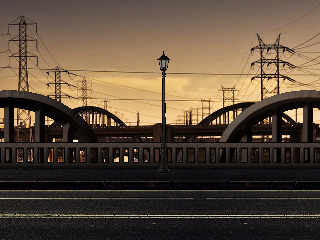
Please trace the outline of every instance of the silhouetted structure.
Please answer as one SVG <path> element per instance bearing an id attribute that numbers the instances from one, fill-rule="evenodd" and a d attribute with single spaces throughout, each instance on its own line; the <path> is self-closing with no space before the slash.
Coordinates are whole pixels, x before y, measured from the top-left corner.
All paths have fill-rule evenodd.
<path id="1" fill-rule="evenodd" d="M 254 52 L 255 50 L 259 50 L 260 56 L 260 60 L 253 62 L 251 66 L 255 65 L 259 65 L 260 69 L 260 75 L 256 76 L 251 79 L 252 80 L 256 78 L 260 78 L 261 84 L 261 100 L 262 100 L 268 97 L 267 94 L 272 96 L 280 93 L 280 88 L 279 81 L 281 77 L 284 80 L 294 81 L 294 80 L 284 75 L 280 74 L 280 63 L 283 67 L 287 66 L 290 68 L 294 68 L 294 65 L 285 61 L 281 60 L 279 56 L 281 50 L 282 52 L 286 51 L 294 55 L 294 50 L 284 46 L 280 45 L 280 34 L 274 44 L 265 44 L 262 40 L 258 34 L 257 34 L 259 45 L 251 49 L 251 52 Z M 276 80 L 276 86 L 271 89 L 267 89 L 264 83 L 265 79 L 269 81 L 274 79 Z M 273 72 L 267 68 L 271 65 L 276 66 L 275 72 Z M 274 58 L 270 58 L 272 51 L 276 54 Z"/>

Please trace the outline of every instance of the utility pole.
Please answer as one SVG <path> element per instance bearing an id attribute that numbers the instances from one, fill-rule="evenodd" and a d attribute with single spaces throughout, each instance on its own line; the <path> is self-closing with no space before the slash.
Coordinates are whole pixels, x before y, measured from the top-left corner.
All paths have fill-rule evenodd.
<path id="1" fill-rule="evenodd" d="M 228 88 L 226 87 L 221 86 L 221 90 L 218 90 L 223 92 L 223 109 L 225 106 L 226 102 L 230 102 L 231 101 L 233 106 L 235 103 L 235 91 L 239 91 L 235 89 L 235 87 Z M 226 121 L 226 114 L 224 114 L 224 124 L 229 124 L 229 111 L 228 114 L 228 121 Z M 234 120 L 236 116 L 235 115 L 235 110 L 233 110 L 233 120 Z"/>
<path id="2" fill-rule="evenodd" d="M 104 109 L 108 111 L 108 106 L 110 102 L 108 100 L 104 100 L 103 103 L 104 105 Z"/>
<path id="3" fill-rule="evenodd" d="M 221 86 L 221 90 L 218 90 L 223 92 L 223 108 L 225 107 L 225 103 L 228 101 L 231 101 L 233 106 L 235 103 L 235 99 L 236 101 L 234 94 L 235 96 L 234 92 L 239 90 L 234 89 L 236 88 L 235 87 L 229 88 Z"/>
<path id="4" fill-rule="evenodd" d="M 88 91 L 92 89 L 92 85 L 91 88 L 88 88 L 88 82 L 84 76 L 82 79 L 83 80 L 78 81 L 78 85 L 81 85 L 81 87 L 77 89 L 81 90 L 81 96 L 80 98 L 82 102 L 82 106 L 85 107 L 87 106 L 88 92 Z M 88 122 L 88 124 L 90 120 L 89 117 L 89 112 L 85 112 L 84 115 L 84 120 Z"/>
<path id="5" fill-rule="evenodd" d="M 103 103 L 104 108 L 107 112 L 110 107 L 110 102 L 108 100 L 104 100 Z M 111 126 L 111 118 L 107 116 L 107 126 Z M 102 115 L 102 120 L 104 126 L 105 124 L 105 115 Z"/>
<path id="6" fill-rule="evenodd" d="M 48 76 L 50 71 L 54 72 L 55 76 L 54 77 L 54 82 L 51 82 L 46 85 L 48 86 L 51 84 L 53 84 L 55 88 L 55 90 L 54 94 L 50 95 L 47 96 L 51 97 L 54 97 L 54 99 L 60 102 L 61 102 L 62 95 L 61 86 L 63 84 L 65 84 L 69 86 L 75 87 L 77 87 L 66 82 L 61 79 L 61 72 L 65 72 L 68 73 L 68 71 L 60 68 L 58 65 L 57 67 L 47 72 Z M 70 97 L 69 95 L 65 95 L 63 96 Z"/>
<path id="7" fill-rule="evenodd" d="M 8 42 L 18 42 L 18 48 L 19 48 L 18 52 L 11 55 L 10 57 L 18 58 L 19 64 L 19 74 L 18 91 L 24 91 L 29 92 L 28 71 L 27 62 L 28 58 L 32 57 L 36 57 L 36 65 L 38 65 L 38 57 L 35 55 L 27 51 L 27 45 L 28 41 L 36 41 L 36 49 L 37 47 L 37 40 L 27 35 L 27 25 L 35 25 L 37 34 L 37 25 L 38 24 L 23 16 L 22 16 L 11 22 L 8 26 L 8 32 L 10 35 L 10 26 L 19 26 L 19 35 L 11 38 Z M 18 132 L 17 141 L 20 141 L 19 129 L 21 126 L 30 127 L 31 123 L 30 111 L 23 109 L 17 109 L 17 122 Z M 31 135 L 30 138 L 31 141 Z"/>
<path id="8" fill-rule="evenodd" d="M 201 104 L 201 112 L 202 120 L 207 116 L 210 114 L 211 109 L 210 107 L 211 99 L 202 99 L 200 100 Z M 206 110 L 208 111 L 205 111 Z"/>
<path id="9" fill-rule="evenodd" d="M 87 86 L 87 80 L 85 78 L 84 76 L 81 82 L 81 86 L 83 86 L 79 89 L 82 91 L 81 98 L 82 102 L 82 106 L 87 106 L 87 102 L 88 96 L 87 98 L 88 94 L 87 96 L 88 89 Z"/>
<path id="10" fill-rule="evenodd" d="M 295 80 L 281 74 L 280 73 L 280 64 L 284 67 L 287 66 L 290 68 L 294 68 L 295 66 L 288 62 L 281 60 L 279 55 L 281 51 L 283 52 L 288 51 L 291 55 L 295 53 L 293 49 L 280 45 L 280 33 L 274 44 L 265 44 L 262 40 L 258 34 L 257 34 L 259 45 L 250 49 L 252 54 L 255 50 L 259 50 L 260 56 L 260 60 L 251 63 L 251 67 L 257 64 L 260 68 L 260 75 L 256 76 L 251 79 L 252 80 L 259 78 L 261 82 L 261 101 L 269 96 L 267 95 L 275 95 L 280 94 L 280 79 L 287 80 L 292 81 L 290 82 L 295 82 Z M 276 86 L 273 85 L 269 90 L 264 83 L 265 80 L 276 80 Z M 269 68 L 270 65 L 276 67 L 275 72 Z M 275 58 L 270 58 L 270 55 L 275 55 Z"/>

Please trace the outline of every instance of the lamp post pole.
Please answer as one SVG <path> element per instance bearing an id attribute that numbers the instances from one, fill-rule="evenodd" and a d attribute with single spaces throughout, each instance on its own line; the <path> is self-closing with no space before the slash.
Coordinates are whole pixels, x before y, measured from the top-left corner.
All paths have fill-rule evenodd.
<path id="1" fill-rule="evenodd" d="M 163 55 L 159 58 L 160 70 L 162 70 L 162 137 L 161 150 L 161 154 L 160 165 L 158 171 L 160 173 L 167 173 L 171 170 L 169 169 L 168 168 L 167 159 L 167 155 L 166 136 L 166 119 L 165 115 L 166 111 L 165 94 L 165 78 L 166 74 L 165 72 L 167 68 L 169 60 L 171 60 L 166 56 L 165 56 L 163 51 Z"/>

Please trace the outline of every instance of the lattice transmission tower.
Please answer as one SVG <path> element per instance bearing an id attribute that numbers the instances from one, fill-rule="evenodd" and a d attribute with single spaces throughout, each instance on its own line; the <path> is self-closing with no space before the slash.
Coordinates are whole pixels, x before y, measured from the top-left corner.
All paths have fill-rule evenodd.
<path id="1" fill-rule="evenodd" d="M 236 87 L 232 87 L 230 88 L 221 86 L 221 90 L 218 91 L 222 91 L 223 95 L 223 109 L 229 101 L 230 104 L 231 101 L 232 105 L 236 104 L 235 103 L 235 100 L 238 100 L 235 97 L 235 91 L 239 91 L 234 88 Z M 230 123 L 229 112 L 226 113 L 228 114 L 224 113 L 223 119 L 223 123 L 225 124 L 229 124 Z M 233 117 L 232 122 L 236 117 L 237 113 L 233 109 Z"/>
<path id="2" fill-rule="evenodd" d="M 235 91 L 239 91 L 235 89 L 235 87 L 228 88 L 226 87 L 221 86 L 221 90 L 218 90 L 223 92 L 223 106 L 224 108 L 227 102 L 232 102 L 233 106 L 235 103 Z"/>
<path id="3" fill-rule="evenodd" d="M 209 115 L 210 115 L 211 111 L 211 108 L 210 103 L 212 102 L 211 99 L 200 99 L 201 105 L 201 116 L 202 120 Z"/>
<path id="4" fill-rule="evenodd" d="M 251 67 L 257 64 L 260 68 L 260 75 L 254 76 L 251 80 L 258 78 L 261 82 L 261 100 L 274 95 L 280 94 L 280 79 L 287 80 L 294 82 L 294 80 L 284 75 L 280 74 L 280 66 L 284 67 L 286 66 L 290 68 L 294 68 L 295 66 L 288 62 L 284 61 L 280 59 L 281 50 L 284 54 L 285 50 L 291 54 L 295 54 L 294 50 L 284 46 L 280 45 L 280 33 L 274 44 L 265 44 L 262 40 L 258 34 L 257 34 L 259 45 L 252 48 L 251 51 L 252 54 L 255 50 L 259 50 L 260 56 L 259 60 L 251 63 Z M 270 83 L 268 87 L 264 82 L 267 81 L 265 80 L 275 82 L 275 84 Z M 272 59 L 271 55 L 275 55 Z"/>
<path id="5" fill-rule="evenodd" d="M 78 87 L 79 85 L 82 86 L 77 89 L 81 91 L 81 96 L 80 98 L 82 102 L 82 106 L 85 107 L 87 106 L 88 95 L 88 91 L 92 90 L 92 82 L 90 81 L 88 82 L 84 76 L 81 81 L 80 79 L 78 82 Z M 89 114 L 87 111 L 82 117 L 88 122 L 89 120 Z M 91 84 L 91 88 L 88 88 L 88 83 Z"/>
<path id="6" fill-rule="evenodd" d="M 18 26 L 19 30 L 19 34 L 11 38 L 8 42 L 18 42 L 18 51 L 9 57 L 18 58 L 19 66 L 19 72 L 18 91 L 24 91 L 29 92 L 28 71 L 28 67 L 27 60 L 32 57 L 36 58 L 36 65 L 38 65 L 38 57 L 32 53 L 28 52 L 27 47 L 27 43 L 30 41 L 36 41 L 36 49 L 37 47 L 37 40 L 27 35 L 27 30 L 29 25 L 35 25 L 36 31 L 37 34 L 37 24 L 31 20 L 23 16 L 22 16 L 11 22 L 8 26 L 8 32 L 11 37 L 10 30 L 10 26 Z M 30 127 L 31 123 L 30 112 L 29 110 L 21 109 L 17 109 L 17 126 L 21 126 Z M 18 127 L 18 136 L 17 140 L 19 143 L 20 139 L 19 132 L 19 128 Z M 31 134 L 30 139 L 31 141 Z"/>
<path id="7" fill-rule="evenodd" d="M 72 97 L 66 94 L 63 95 L 62 92 L 61 88 L 62 84 L 64 84 L 70 87 L 77 87 L 73 85 L 66 82 L 62 80 L 61 75 L 62 72 L 68 73 L 68 71 L 63 69 L 58 66 L 57 67 L 47 72 L 48 75 L 50 71 L 53 72 L 54 72 L 54 81 L 47 84 L 47 86 L 51 85 L 52 83 L 54 86 L 55 90 L 54 94 L 48 95 L 50 97 L 54 97 L 54 99 L 60 102 L 62 97 Z"/>
<path id="8" fill-rule="evenodd" d="M 88 91 L 91 91 L 92 90 L 92 82 L 87 80 L 84 76 L 81 81 L 80 79 L 78 82 L 78 86 L 80 85 L 81 87 L 77 89 L 81 91 L 81 96 L 80 98 L 82 102 L 82 106 L 87 106 L 87 102 L 88 98 L 92 98 L 90 97 L 88 97 Z M 89 86 L 88 85 L 91 85 L 89 89 Z"/>

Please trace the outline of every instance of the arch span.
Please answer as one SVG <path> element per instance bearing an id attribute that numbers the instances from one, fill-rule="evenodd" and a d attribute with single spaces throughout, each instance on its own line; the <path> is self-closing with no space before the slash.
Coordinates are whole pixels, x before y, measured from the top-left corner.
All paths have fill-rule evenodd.
<path id="1" fill-rule="evenodd" d="M 222 116 L 228 112 L 233 111 L 239 109 L 246 109 L 256 103 L 254 102 L 241 102 L 243 103 L 239 103 L 222 108 L 214 112 L 209 115 L 198 124 L 199 125 L 208 125 L 215 120 Z M 285 123 L 296 124 L 296 123 L 291 117 L 284 113 L 283 112 L 282 117 L 285 120 L 282 120 L 284 124 Z M 188 142 L 192 142 L 197 138 L 198 134 L 194 134 L 190 136 L 184 141 Z"/>
<path id="2" fill-rule="evenodd" d="M 79 107 L 72 109 L 78 113 L 84 112 L 88 112 L 97 113 L 105 115 L 109 118 L 113 119 L 114 121 L 115 122 L 121 126 L 127 126 L 123 121 L 116 116 L 110 112 L 106 110 L 99 107 L 91 106 L 81 106 L 83 107 Z"/>
<path id="3" fill-rule="evenodd" d="M 49 97 L 34 93 L 22 91 L 8 90 L 0 91 L 0 108 L 4 108 L 4 134 L 5 142 L 13 142 L 14 130 L 14 108 L 19 108 L 29 110 L 35 112 L 35 142 L 44 142 L 45 128 L 45 116 L 48 116 L 63 125 L 63 142 L 72 142 L 74 136 L 81 142 L 98 142 L 96 136 L 90 127 L 76 112 L 65 105 Z"/>
<path id="4" fill-rule="evenodd" d="M 247 136 L 247 142 L 250 142 L 252 137 L 252 127 L 259 122 L 268 117 L 272 116 L 273 120 L 272 127 L 272 142 L 281 142 L 281 117 L 284 111 L 290 110 L 298 108 L 303 108 L 303 142 L 312 142 L 313 122 L 313 108 L 320 108 L 320 92 L 312 90 L 304 90 L 300 91 L 289 92 L 277 95 L 263 100 L 249 107 L 236 118 L 228 127 L 224 132 L 219 142 L 238 142 L 241 138 L 244 142 Z"/>
<path id="5" fill-rule="evenodd" d="M 209 125 L 210 123 L 211 122 L 215 120 L 224 114 L 231 111 L 238 109 L 246 109 L 256 103 L 254 102 L 244 102 L 240 103 L 228 106 L 220 109 L 214 112 L 209 115 L 198 124 L 201 125 Z M 296 123 L 291 117 L 286 114 L 282 114 L 284 115 L 282 116 L 287 122 L 291 124 L 295 124 Z"/>
<path id="6" fill-rule="evenodd" d="M 200 125 L 209 125 L 210 123 L 211 122 L 217 119 L 224 114 L 230 111 L 234 111 L 232 110 L 247 108 L 254 104 L 254 102 L 243 102 L 241 103 L 240 103 L 228 106 L 220 109 L 212 113 L 202 120 L 199 124 Z"/>
<path id="7" fill-rule="evenodd" d="M 127 124 L 117 117 L 117 116 L 106 110 L 98 107 L 92 106 L 82 106 L 84 107 L 79 107 L 72 109 L 75 111 L 79 114 L 79 113 L 84 112 L 88 112 L 102 114 L 107 116 L 108 118 L 113 119 L 114 122 L 118 124 L 116 125 L 123 126 L 127 126 Z M 136 142 L 141 142 L 141 138 L 139 136 L 133 135 L 132 136 L 133 140 Z"/>

